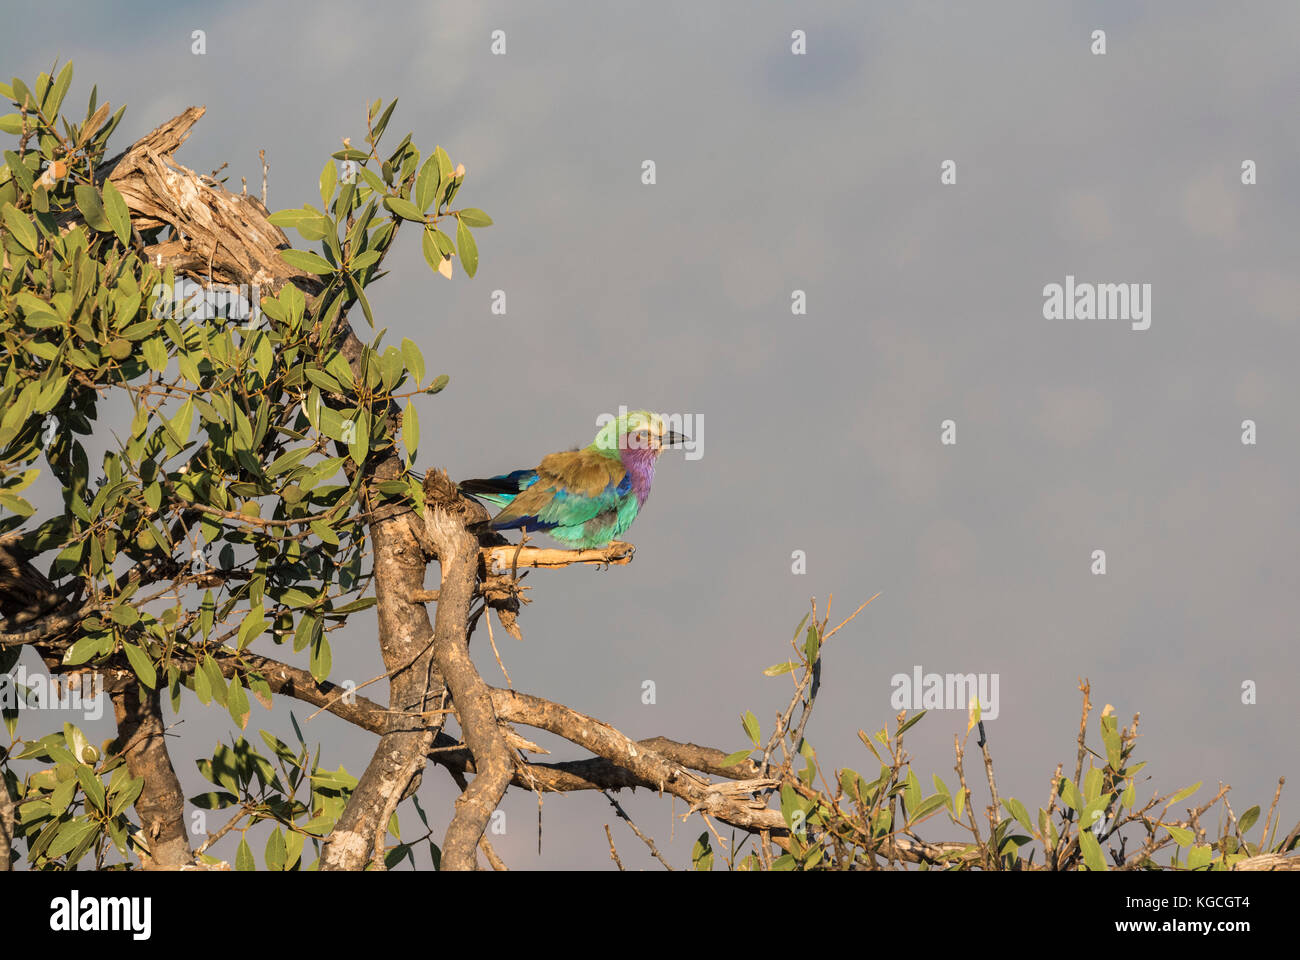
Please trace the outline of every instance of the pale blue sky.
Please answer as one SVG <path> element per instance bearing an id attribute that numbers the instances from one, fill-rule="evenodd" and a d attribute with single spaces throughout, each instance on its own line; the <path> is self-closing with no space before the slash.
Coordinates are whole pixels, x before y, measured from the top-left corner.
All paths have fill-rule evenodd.
<path id="1" fill-rule="evenodd" d="M 57 57 L 76 62 L 75 101 L 97 81 L 101 100 L 129 104 L 118 147 L 194 103 L 209 108 L 178 160 L 259 181 L 258 148 L 268 150 L 272 209 L 310 201 L 322 163 L 344 135 L 360 139 L 368 100 L 401 97 L 390 130 L 443 146 L 470 171 L 461 198 L 490 212 L 477 279 L 434 277 L 407 236 L 370 299 L 392 342 L 409 335 L 451 387 L 421 404 L 422 458 L 462 478 L 535 464 L 543 454 L 589 441 L 598 415 L 625 404 L 705 417 L 704 457 L 664 456 L 651 499 L 629 536 L 639 549 L 629 568 L 535 573 L 522 644 L 497 636 L 515 685 L 603 718 L 635 737 L 664 735 L 733 750 L 745 743 L 737 715 L 751 708 L 768 731 L 789 681 L 764 678 L 814 594 L 843 614 L 882 594 L 827 650 L 823 689 L 808 735 L 825 767 L 872 766 L 855 733 L 891 719 L 889 677 L 912 670 L 998 673 L 1001 715 L 988 725 L 1002 795 L 1044 805 L 1054 765 L 1073 760 L 1080 676 L 1092 679 L 1094 703 L 1143 714 L 1141 753 L 1159 789 L 1231 783 L 1234 810 L 1270 802 L 1278 775 L 1295 775 L 1300 615 L 1297 333 L 1297 4 L 698 4 L 45 4 L 39 24 L 0 36 L 0 73 L 31 78 Z M 547 797 L 540 857 L 535 796 L 512 792 L 497 849 L 512 867 L 610 867 L 602 824 L 615 821 L 599 795 Z M 1138 333 L 1119 321 L 1044 321 L 1041 289 L 1066 278 L 1152 284 L 1152 329 Z M 673 861 L 686 866 L 699 823 L 674 823 L 670 801 L 640 792 L 622 802 Z M 952 737 L 965 713 L 934 712 L 908 735 L 918 775 L 952 777 Z M 188 792 L 207 790 L 190 760 L 232 726 L 218 707 L 188 712 L 171 745 Z M 324 715 L 306 727 L 333 765 L 362 771 L 374 739 Z M 335 679 L 379 674 L 372 619 L 362 616 L 335 643 Z M 430 770 L 420 797 L 441 818 L 455 792 L 445 773 Z M 252 722 L 289 739 L 288 713 L 255 707 Z M 625 864 L 652 865 L 633 835 L 613 826 Z M 486 643 L 474 645 L 488 682 L 503 683 Z M 957 421 L 957 446 L 939 445 L 940 421 Z M 790 55 L 791 30 L 807 30 L 808 55 Z M 808 316 L 790 315 L 791 290 L 807 291 Z M 1243 418 L 1258 422 L 1258 445 L 1239 443 Z M 1095 28 L 1107 30 L 1107 56 L 1088 52 Z M 1089 573 L 1093 549 L 1107 551 L 1107 576 Z M 1244 159 L 1258 163 L 1258 185 L 1239 183 Z M 509 296 L 505 318 L 488 312 L 496 288 Z M 957 185 L 940 185 L 939 164 L 956 161 Z M 657 162 L 658 185 L 640 184 L 643 160 Z M 489 53 L 494 29 L 507 31 L 507 55 Z M 190 54 L 194 29 L 206 30 L 207 55 Z M 807 551 L 807 575 L 791 574 L 793 550 Z M 1240 703 L 1245 680 L 1258 682 L 1258 704 Z M 656 682 L 657 704 L 641 703 L 642 681 Z M 1282 820 L 1294 824 L 1300 804 L 1292 790 Z M 582 756 L 541 736 L 558 759 Z"/>

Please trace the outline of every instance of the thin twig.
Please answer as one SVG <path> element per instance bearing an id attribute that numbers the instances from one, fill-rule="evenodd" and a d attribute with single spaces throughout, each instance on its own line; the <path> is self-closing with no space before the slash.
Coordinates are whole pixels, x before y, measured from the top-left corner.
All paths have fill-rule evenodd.
<path id="1" fill-rule="evenodd" d="M 611 804 L 620 818 L 626 822 L 635 835 L 643 841 L 656 859 L 669 871 L 673 871 L 672 867 L 660 854 L 652 838 L 642 833 L 616 799 L 610 795 L 608 791 L 602 790 L 602 794 Z"/>
<path id="2" fill-rule="evenodd" d="M 607 823 L 604 828 L 609 844 L 610 855 L 620 871 L 626 871 L 617 853 L 610 828 Z"/>

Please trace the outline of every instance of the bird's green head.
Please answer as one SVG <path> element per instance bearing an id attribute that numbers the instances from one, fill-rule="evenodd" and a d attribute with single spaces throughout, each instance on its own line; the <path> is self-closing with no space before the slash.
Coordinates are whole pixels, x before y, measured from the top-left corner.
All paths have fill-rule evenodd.
<path id="1" fill-rule="evenodd" d="M 590 447 L 605 456 L 620 457 L 622 450 L 650 449 L 657 455 L 664 447 L 686 442 L 687 437 L 669 430 L 663 417 L 653 412 L 641 410 L 621 413 L 605 424 L 596 435 Z"/>

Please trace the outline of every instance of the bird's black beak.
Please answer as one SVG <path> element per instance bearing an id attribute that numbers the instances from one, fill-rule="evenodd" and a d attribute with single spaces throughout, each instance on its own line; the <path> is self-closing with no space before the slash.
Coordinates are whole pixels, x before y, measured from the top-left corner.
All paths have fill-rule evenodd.
<path id="1" fill-rule="evenodd" d="M 685 445 L 689 440 L 688 436 L 671 431 L 667 431 L 663 436 L 662 441 L 662 445 L 668 447 L 678 445 Z"/>

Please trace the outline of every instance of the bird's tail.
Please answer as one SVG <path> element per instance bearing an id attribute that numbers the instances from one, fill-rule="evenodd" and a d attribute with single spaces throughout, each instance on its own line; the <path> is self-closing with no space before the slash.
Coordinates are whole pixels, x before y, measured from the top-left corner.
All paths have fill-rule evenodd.
<path id="1" fill-rule="evenodd" d="M 509 505 L 521 491 L 536 481 L 537 475 L 535 470 L 517 470 L 505 475 L 482 479 L 472 479 L 459 482 L 458 487 L 461 492 L 487 502 L 503 507 Z"/>

